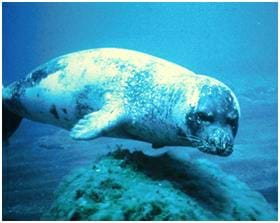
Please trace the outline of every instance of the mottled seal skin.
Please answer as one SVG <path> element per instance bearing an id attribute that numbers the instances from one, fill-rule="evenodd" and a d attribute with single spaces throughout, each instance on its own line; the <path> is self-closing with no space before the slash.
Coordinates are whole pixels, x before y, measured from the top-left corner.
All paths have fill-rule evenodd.
<path id="1" fill-rule="evenodd" d="M 165 146 L 191 146 L 199 148 L 203 152 L 225 156 L 229 155 L 232 151 L 234 138 L 237 132 L 240 111 L 238 102 L 232 91 L 224 84 L 210 77 L 196 74 L 185 68 L 162 59 L 138 52 L 129 50 L 110 48 L 104 48 L 78 52 L 59 57 L 39 67 L 29 74 L 25 79 L 12 84 L 3 90 L 3 99 L 5 107 L 19 116 L 33 120 L 58 126 L 70 130 L 70 134 L 74 139 L 87 140 L 103 136 L 109 136 L 136 139 L 152 143 L 154 148 L 159 148 Z"/>

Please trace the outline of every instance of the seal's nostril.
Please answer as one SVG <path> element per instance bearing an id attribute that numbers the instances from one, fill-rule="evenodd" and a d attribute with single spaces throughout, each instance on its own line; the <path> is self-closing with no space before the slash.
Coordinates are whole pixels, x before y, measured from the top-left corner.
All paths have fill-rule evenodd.
<path id="1" fill-rule="evenodd" d="M 210 138 L 208 141 L 210 145 L 211 145 L 215 146 L 216 144 L 216 142 L 214 138 Z"/>

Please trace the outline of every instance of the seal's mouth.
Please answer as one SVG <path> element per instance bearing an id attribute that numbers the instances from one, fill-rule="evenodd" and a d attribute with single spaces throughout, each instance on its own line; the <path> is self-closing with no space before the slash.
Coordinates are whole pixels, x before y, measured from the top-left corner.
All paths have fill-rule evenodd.
<path id="1" fill-rule="evenodd" d="M 210 154 L 221 156 L 227 156 L 231 155 L 231 154 L 233 151 L 233 146 L 229 146 L 224 149 L 223 147 L 221 150 L 221 148 L 213 146 L 206 146 L 202 145 L 200 146 L 196 146 L 200 151 Z"/>
<path id="2" fill-rule="evenodd" d="M 197 148 L 202 152 L 214 155 L 223 156 L 229 156 L 233 151 L 233 144 L 225 143 L 221 144 L 223 145 L 218 145 L 212 141 L 208 142 L 209 141 L 195 136 L 189 136 L 187 137 L 180 137 L 180 139 L 185 140 L 192 143 L 191 144 L 192 146 Z"/>

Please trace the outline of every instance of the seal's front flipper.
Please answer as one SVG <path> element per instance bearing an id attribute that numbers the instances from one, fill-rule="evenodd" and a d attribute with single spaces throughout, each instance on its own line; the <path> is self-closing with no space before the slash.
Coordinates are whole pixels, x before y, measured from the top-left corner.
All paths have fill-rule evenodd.
<path id="1" fill-rule="evenodd" d="M 79 120 L 76 124 L 72 129 L 70 135 L 73 139 L 80 140 L 87 140 L 96 138 L 101 136 L 105 133 L 110 131 L 111 130 L 123 121 L 123 113 L 122 109 L 118 108 L 111 108 L 111 109 L 107 107 L 108 108 L 104 108 L 99 111 L 88 114 L 83 117 L 83 119 Z"/>

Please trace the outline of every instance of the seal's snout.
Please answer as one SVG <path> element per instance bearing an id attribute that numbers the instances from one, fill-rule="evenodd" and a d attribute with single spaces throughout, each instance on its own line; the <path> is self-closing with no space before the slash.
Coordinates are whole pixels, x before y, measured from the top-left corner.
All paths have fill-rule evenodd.
<path id="1" fill-rule="evenodd" d="M 233 151 L 233 144 L 225 144 L 222 146 L 217 146 L 216 149 L 216 154 L 222 156 L 229 156 Z"/>
<path id="2" fill-rule="evenodd" d="M 231 154 L 233 150 L 233 136 L 229 133 L 228 132 L 221 129 L 222 128 L 218 128 L 214 130 L 213 131 L 211 134 L 208 135 L 210 136 L 207 140 L 207 141 L 209 144 L 210 149 L 210 153 L 211 153 L 223 156 L 227 156 Z"/>

